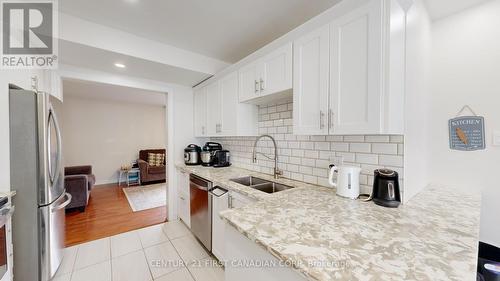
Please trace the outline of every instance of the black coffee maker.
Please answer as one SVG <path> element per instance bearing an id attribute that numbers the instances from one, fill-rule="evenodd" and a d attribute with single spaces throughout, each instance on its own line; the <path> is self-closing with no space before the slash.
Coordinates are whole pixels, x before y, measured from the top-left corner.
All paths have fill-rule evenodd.
<path id="1" fill-rule="evenodd" d="M 372 195 L 372 200 L 378 205 L 392 208 L 396 208 L 400 205 L 401 201 L 401 197 L 399 184 L 398 173 L 392 170 L 388 169 L 378 169 L 374 171 L 374 179 Z"/>

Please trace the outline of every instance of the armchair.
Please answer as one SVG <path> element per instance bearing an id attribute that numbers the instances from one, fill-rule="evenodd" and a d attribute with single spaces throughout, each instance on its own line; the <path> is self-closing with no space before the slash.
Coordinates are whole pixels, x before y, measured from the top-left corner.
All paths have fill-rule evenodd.
<path id="1" fill-rule="evenodd" d="M 166 154 L 166 149 L 152 149 L 150 150 L 141 150 L 139 153 L 138 166 L 139 166 L 141 182 L 142 184 L 146 183 L 160 182 L 164 182 L 166 179 L 166 170 L 165 166 L 166 162 L 166 156 L 164 161 L 163 166 L 150 166 L 148 162 L 148 153 L 157 153 Z"/>
<path id="2" fill-rule="evenodd" d="M 72 209 L 77 208 L 83 212 L 87 206 L 91 191 L 95 183 L 95 177 L 92 173 L 92 166 L 76 166 L 72 167 L 65 167 L 65 186 L 66 192 L 70 193 L 72 197 L 72 201 L 65 209 Z"/>

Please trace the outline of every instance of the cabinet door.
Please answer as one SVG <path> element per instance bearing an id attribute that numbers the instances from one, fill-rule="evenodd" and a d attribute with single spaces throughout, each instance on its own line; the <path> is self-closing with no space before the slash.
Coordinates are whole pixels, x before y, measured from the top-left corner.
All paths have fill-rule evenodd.
<path id="1" fill-rule="evenodd" d="M 263 96 L 272 94 L 292 88 L 292 43 L 289 43 L 284 46 L 263 57 L 260 61 L 259 70 L 260 73 L 259 86 L 260 95 Z"/>
<path id="2" fill-rule="evenodd" d="M 179 196 L 178 205 L 178 215 L 181 220 L 190 228 L 190 205 L 189 178 L 189 174 L 183 171 L 178 170 L 178 198 Z"/>
<path id="3" fill-rule="evenodd" d="M 329 27 L 328 25 L 294 41 L 294 82 L 293 109 L 294 134 L 319 135 L 324 135 L 328 134 L 328 120 L 327 116 L 328 112 L 329 81 Z"/>
<path id="4" fill-rule="evenodd" d="M 228 75 L 221 79 L 220 81 L 221 111 L 222 118 L 221 119 L 221 125 L 222 135 L 230 135 L 234 136 L 237 132 L 237 128 L 239 113 L 237 109 L 239 105 L 238 94 L 238 76 L 236 72 Z"/>
<path id="5" fill-rule="evenodd" d="M 238 71 L 239 81 L 239 101 L 242 102 L 250 100 L 259 96 L 259 84 L 258 80 L 261 79 L 257 77 L 257 63 L 252 63 L 243 67 Z"/>
<path id="6" fill-rule="evenodd" d="M 194 116 L 195 136 L 207 136 L 207 100 L 206 91 L 205 87 L 194 91 Z"/>
<path id="7" fill-rule="evenodd" d="M 239 208 L 251 203 L 255 202 L 257 201 L 249 197 L 236 192 L 231 192 L 229 196 L 230 196 L 229 201 L 230 208 Z"/>
<path id="8" fill-rule="evenodd" d="M 331 94 L 330 103 L 332 123 L 331 133 L 338 134 L 356 134 L 379 133 L 380 127 L 382 56 L 381 15 L 381 1 L 370 1 L 369 4 L 339 18 L 331 24 L 331 80 L 330 84 Z"/>
<path id="9" fill-rule="evenodd" d="M 221 131 L 221 102 L 219 88 L 219 81 L 211 84 L 205 87 L 206 88 L 207 108 L 207 132 L 208 136 L 220 135 Z"/>
<path id="10" fill-rule="evenodd" d="M 229 209 L 228 192 L 220 197 L 212 196 L 213 200 L 212 211 L 212 253 L 222 262 L 225 258 L 225 223 L 218 214 L 223 211 Z"/>

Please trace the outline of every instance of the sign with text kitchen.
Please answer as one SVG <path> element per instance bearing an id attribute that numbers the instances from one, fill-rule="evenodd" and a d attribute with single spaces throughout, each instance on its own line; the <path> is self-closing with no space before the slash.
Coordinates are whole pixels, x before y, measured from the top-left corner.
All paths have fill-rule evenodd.
<path id="1" fill-rule="evenodd" d="M 478 116 L 463 116 L 461 117 L 457 117 L 449 120 L 449 135 L 450 149 L 464 151 L 472 151 L 485 149 L 485 136 L 484 117 Z"/>

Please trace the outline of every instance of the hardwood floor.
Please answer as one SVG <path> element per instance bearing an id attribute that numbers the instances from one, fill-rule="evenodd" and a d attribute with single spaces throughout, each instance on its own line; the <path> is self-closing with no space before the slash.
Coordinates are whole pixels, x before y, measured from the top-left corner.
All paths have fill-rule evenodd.
<path id="1" fill-rule="evenodd" d="M 133 212 L 121 187 L 116 184 L 95 186 L 90 195 L 89 203 L 84 212 L 76 210 L 66 213 L 66 225 L 65 230 L 66 234 L 65 243 L 66 247 L 110 236 L 129 231 L 165 222 L 167 217 L 167 209 L 165 206 L 137 212 Z"/>

